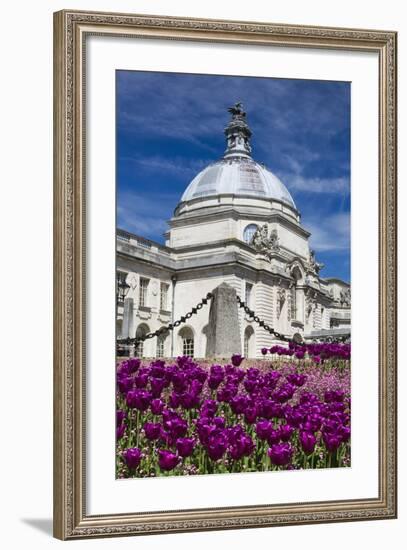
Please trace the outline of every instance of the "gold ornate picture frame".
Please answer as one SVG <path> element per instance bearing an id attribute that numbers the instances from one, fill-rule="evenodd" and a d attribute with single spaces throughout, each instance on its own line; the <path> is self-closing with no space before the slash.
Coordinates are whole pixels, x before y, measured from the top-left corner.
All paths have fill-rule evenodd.
<path id="1" fill-rule="evenodd" d="M 62 539 L 262 527 L 298 524 L 395 518 L 397 513 L 396 386 L 396 57 L 397 34 L 390 31 L 313 27 L 263 23 L 72 11 L 66 10 L 54 14 L 54 536 Z M 263 46 L 373 53 L 377 55 L 378 65 L 379 128 L 378 137 L 379 178 L 377 203 L 379 228 L 377 237 L 379 253 L 378 271 L 378 341 L 372 342 L 378 349 L 378 493 L 376 497 L 322 501 L 222 507 L 119 513 L 113 509 L 110 514 L 92 515 L 87 512 L 86 471 L 87 449 L 86 399 L 87 391 L 86 361 L 87 323 L 86 308 L 88 282 L 86 278 L 87 253 L 86 134 L 86 44 L 90 36 L 107 36 L 116 38 L 209 42 L 213 44 L 240 44 L 248 47 Z"/>

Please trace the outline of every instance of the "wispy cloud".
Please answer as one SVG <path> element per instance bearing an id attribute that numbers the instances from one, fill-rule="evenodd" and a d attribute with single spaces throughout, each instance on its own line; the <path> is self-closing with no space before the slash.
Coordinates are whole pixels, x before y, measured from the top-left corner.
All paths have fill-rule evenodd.
<path id="1" fill-rule="evenodd" d="M 343 165 L 337 168 L 339 172 L 344 172 L 345 174 L 338 177 L 321 177 L 313 175 L 305 175 L 304 172 L 308 169 L 310 163 L 315 163 L 321 158 L 321 154 L 305 149 L 295 152 L 295 157 L 291 155 L 284 155 L 283 161 L 287 171 L 277 171 L 278 175 L 291 191 L 299 191 L 313 193 L 344 194 L 347 195 L 350 193 L 350 179 L 347 173 L 348 165 Z"/>
<path id="2" fill-rule="evenodd" d="M 349 250 L 350 246 L 350 215 L 347 213 L 335 213 L 322 218 L 317 218 L 310 217 L 302 221 L 304 225 L 311 233 L 310 242 L 311 247 L 320 252 L 329 251 L 341 251 Z"/>
<path id="3" fill-rule="evenodd" d="M 168 228 L 166 221 L 171 217 L 173 209 L 179 199 L 178 195 L 167 193 L 163 193 L 151 195 L 129 191 L 118 195 L 117 216 L 117 223 L 118 227 L 152 239 L 162 241 L 162 235 Z"/>
<path id="4" fill-rule="evenodd" d="M 346 177 L 333 178 L 305 177 L 300 175 L 290 174 L 286 174 L 283 178 L 289 189 L 313 193 L 327 193 L 348 194 L 350 188 L 349 183 L 349 179 Z"/>
<path id="5" fill-rule="evenodd" d="M 186 158 L 178 156 L 171 158 L 159 155 L 145 156 L 136 155 L 138 156 L 124 156 L 119 158 L 119 163 L 128 163 L 134 166 L 134 170 L 141 170 L 149 172 L 170 174 L 173 176 L 186 178 L 194 176 L 208 164 L 208 160 Z"/>

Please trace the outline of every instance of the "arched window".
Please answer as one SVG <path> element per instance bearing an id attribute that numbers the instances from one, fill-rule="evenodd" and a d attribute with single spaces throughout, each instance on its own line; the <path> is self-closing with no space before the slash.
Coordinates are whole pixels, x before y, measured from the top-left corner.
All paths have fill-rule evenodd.
<path id="1" fill-rule="evenodd" d="M 250 224 L 245 227 L 243 234 L 243 240 L 248 244 L 250 244 L 254 235 L 258 228 L 259 227 L 255 224 Z"/>
<path id="2" fill-rule="evenodd" d="M 161 335 L 157 337 L 157 342 L 156 355 L 157 359 L 165 356 L 165 344 L 167 335 L 165 334 L 161 334 Z"/>
<path id="3" fill-rule="evenodd" d="M 194 356 L 194 335 L 191 328 L 185 327 L 179 331 L 179 335 L 181 339 L 182 355 L 192 357 Z"/>
<path id="4" fill-rule="evenodd" d="M 144 324 L 139 325 L 136 331 L 136 339 L 140 338 L 144 336 L 150 332 L 149 329 L 148 325 Z M 135 355 L 138 357 L 144 357 L 144 341 L 137 343 L 135 347 Z"/>
<path id="5" fill-rule="evenodd" d="M 248 358 L 255 356 L 253 348 L 254 340 L 254 330 L 252 326 L 247 326 L 244 333 L 244 358 Z"/>

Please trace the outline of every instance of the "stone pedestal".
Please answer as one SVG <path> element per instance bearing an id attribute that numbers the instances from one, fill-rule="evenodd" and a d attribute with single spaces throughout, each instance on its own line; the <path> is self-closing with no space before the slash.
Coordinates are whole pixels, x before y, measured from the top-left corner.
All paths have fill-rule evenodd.
<path id="1" fill-rule="evenodd" d="M 238 306 L 235 289 L 225 283 L 223 283 L 214 290 L 210 308 L 206 356 L 210 358 L 229 358 L 234 354 L 241 354 L 242 350 L 239 325 L 238 312 Z"/>

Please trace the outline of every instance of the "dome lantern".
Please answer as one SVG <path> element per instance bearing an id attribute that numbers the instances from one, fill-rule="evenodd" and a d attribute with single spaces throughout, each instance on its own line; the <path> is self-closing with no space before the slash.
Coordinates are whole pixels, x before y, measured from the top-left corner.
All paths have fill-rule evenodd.
<path id="1" fill-rule="evenodd" d="M 246 121 L 246 113 L 243 109 L 243 104 L 240 102 L 236 102 L 234 106 L 230 107 L 227 111 L 233 116 L 224 131 L 227 142 L 227 148 L 224 155 L 224 158 L 229 158 L 235 156 L 243 156 L 250 157 L 251 153 L 250 138 L 252 133 Z"/>

